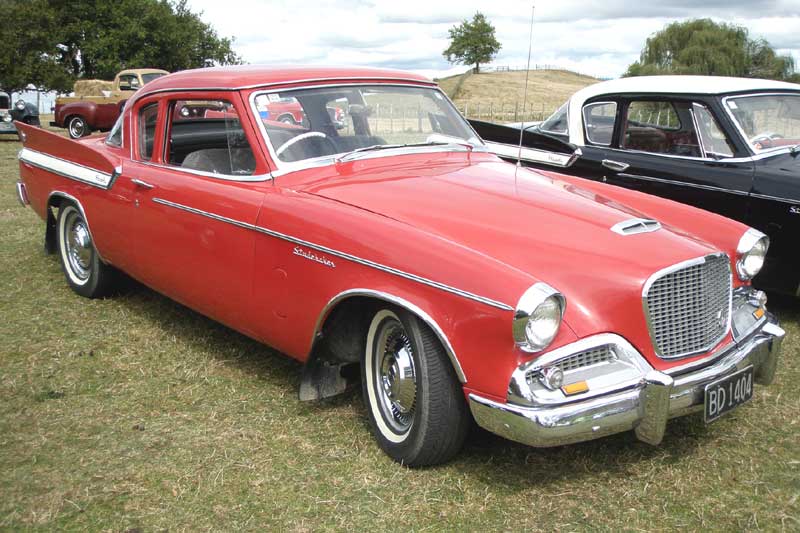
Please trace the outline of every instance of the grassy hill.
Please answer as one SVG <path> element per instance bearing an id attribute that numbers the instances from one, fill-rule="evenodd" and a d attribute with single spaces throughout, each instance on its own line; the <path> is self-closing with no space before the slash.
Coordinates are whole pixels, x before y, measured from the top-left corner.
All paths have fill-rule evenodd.
<path id="1" fill-rule="evenodd" d="M 440 79 L 437 82 L 456 104 L 459 109 L 471 118 L 480 118 L 504 121 L 514 121 L 515 105 L 518 119 L 523 120 L 521 111 L 524 93 L 526 71 L 504 71 L 475 74 L 467 73 Z M 600 81 L 592 77 L 562 70 L 531 70 L 528 82 L 528 90 L 525 120 L 539 120 L 547 116 L 579 89 Z"/>

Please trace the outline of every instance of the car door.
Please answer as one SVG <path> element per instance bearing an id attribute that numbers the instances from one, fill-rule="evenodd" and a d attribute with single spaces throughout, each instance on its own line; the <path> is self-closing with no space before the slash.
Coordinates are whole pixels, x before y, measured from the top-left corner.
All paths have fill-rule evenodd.
<path id="1" fill-rule="evenodd" d="M 701 100 L 647 97 L 624 100 L 612 143 L 608 148 L 595 153 L 587 147 L 583 159 L 585 164 L 599 159 L 602 181 L 652 194 L 705 209 L 742 221 L 746 220 L 748 208 L 748 195 L 752 187 L 754 167 L 752 159 L 736 152 L 737 148 L 723 129 L 709 105 Z"/>
<path id="2" fill-rule="evenodd" d="M 133 274 L 146 284 L 204 314 L 246 333 L 252 332 L 251 316 L 254 251 L 256 234 L 253 228 L 258 216 L 265 188 L 271 186 L 264 162 L 257 162 L 253 151 L 252 132 L 246 131 L 239 119 L 241 104 L 236 93 L 203 93 L 201 99 L 192 93 L 157 99 L 158 115 L 156 128 L 152 128 L 145 121 L 148 102 L 139 103 L 134 111 L 136 144 L 133 161 L 125 172 L 136 186 L 134 247 L 137 260 Z M 201 113 L 186 117 L 180 113 L 190 107 L 204 109 Z"/>

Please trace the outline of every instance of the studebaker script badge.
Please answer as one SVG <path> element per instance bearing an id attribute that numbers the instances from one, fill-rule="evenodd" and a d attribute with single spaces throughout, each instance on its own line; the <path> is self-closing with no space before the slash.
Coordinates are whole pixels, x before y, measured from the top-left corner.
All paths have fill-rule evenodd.
<path id="1" fill-rule="evenodd" d="M 313 252 L 305 250 L 297 245 L 293 250 L 293 254 L 294 254 L 319 263 L 331 268 L 335 268 L 336 266 L 334 262 L 327 258 L 323 256 L 318 255 Z"/>

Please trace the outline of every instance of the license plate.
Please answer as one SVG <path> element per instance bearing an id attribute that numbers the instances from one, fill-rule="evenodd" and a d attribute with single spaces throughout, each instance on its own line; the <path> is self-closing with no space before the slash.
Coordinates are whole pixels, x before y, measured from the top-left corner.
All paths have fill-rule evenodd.
<path id="1" fill-rule="evenodd" d="M 753 367 L 750 366 L 731 375 L 706 385 L 704 399 L 704 416 L 706 424 L 711 422 L 751 399 L 753 394 Z"/>

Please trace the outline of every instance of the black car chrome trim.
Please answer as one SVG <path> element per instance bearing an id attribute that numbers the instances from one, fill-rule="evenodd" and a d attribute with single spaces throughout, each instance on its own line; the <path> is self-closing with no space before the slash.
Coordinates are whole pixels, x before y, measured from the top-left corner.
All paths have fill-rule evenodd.
<path id="1" fill-rule="evenodd" d="M 270 229 L 240 221 L 173 202 L 159 198 L 153 197 L 153 202 L 230 224 L 262 233 L 283 240 L 318 250 L 325 253 L 379 270 L 460 296 L 506 311 L 513 311 L 513 307 L 506 304 L 419 276 L 409 273 L 321 245 L 278 232 Z"/>
<path id="2" fill-rule="evenodd" d="M 383 300 L 402 307 L 415 314 L 429 326 L 434 331 L 441 342 L 448 356 L 461 383 L 466 383 L 467 379 L 461 365 L 447 336 L 439 325 L 431 316 L 414 304 L 404 299 L 382 291 L 360 288 L 355 288 L 344 291 L 331 298 L 319 315 L 317 320 L 312 338 L 312 344 L 322 332 L 323 323 L 335 305 L 349 297 L 366 296 Z"/>
<path id="3" fill-rule="evenodd" d="M 681 185 L 689 187 L 713 191 L 730 193 L 735 195 L 748 196 L 748 192 L 729 189 L 700 184 L 690 183 L 679 181 L 640 175 L 638 174 L 621 173 L 617 176 L 633 179 L 638 179 L 674 185 Z"/>
<path id="4" fill-rule="evenodd" d="M 76 181 L 104 189 L 108 189 L 112 181 L 113 175 L 96 169 L 27 148 L 23 148 L 18 155 L 18 159 L 23 162 L 30 165 Z"/>
<path id="5" fill-rule="evenodd" d="M 750 193 L 750 196 L 757 198 L 782 202 L 795 205 L 800 205 L 800 199 L 793 199 L 773 196 L 756 193 Z"/>
<path id="6" fill-rule="evenodd" d="M 516 160 L 520 155 L 522 160 L 544 164 L 560 168 L 569 168 L 582 153 L 578 150 L 569 155 L 543 150 L 528 148 L 524 147 L 520 150 L 520 146 L 493 142 L 488 141 L 484 141 L 489 151 L 500 157 L 508 158 Z"/>

